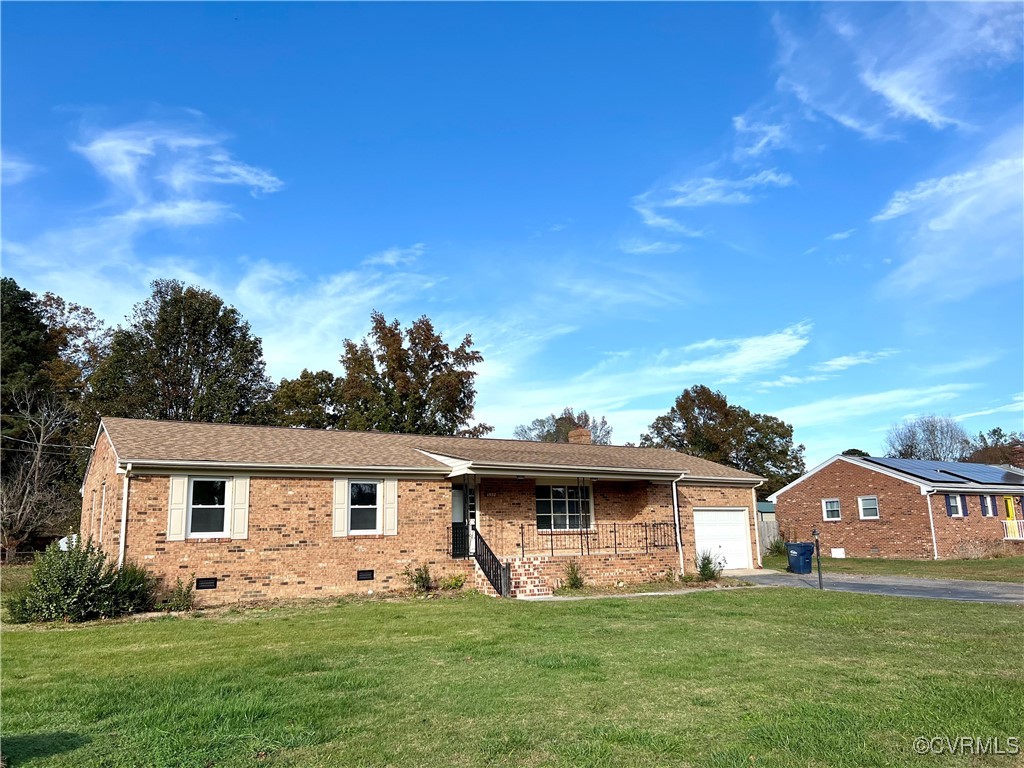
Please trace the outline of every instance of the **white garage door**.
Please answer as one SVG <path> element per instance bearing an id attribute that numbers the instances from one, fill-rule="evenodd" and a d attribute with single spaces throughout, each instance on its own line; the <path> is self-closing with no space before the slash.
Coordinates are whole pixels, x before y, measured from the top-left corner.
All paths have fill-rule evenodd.
<path id="1" fill-rule="evenodd" d="M 752 568 L 750 538 L 749 513 L 747 509 L 694 509 L 694 527 L 697 554 L 707 550 L 724 559 L 726 569 Z"/>

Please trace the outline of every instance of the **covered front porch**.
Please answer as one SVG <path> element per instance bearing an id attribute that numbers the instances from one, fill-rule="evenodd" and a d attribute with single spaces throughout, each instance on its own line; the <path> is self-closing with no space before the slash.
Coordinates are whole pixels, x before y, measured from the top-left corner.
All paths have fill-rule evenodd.
<path id="1" fill-rule="evenodd" d="M 660 577 L 670 570 L 678 570 L 680 542 L 672 484 L 677 476 L 616 477 L 545 475 L 466 474 L 452 480 L 452 515 L 448 552 L 452 558 L 474 558 L 498 595 L 521 595 L 528 583 L 530 594 L 538 594 L 541 583 L 557 584 L 569 558 L 579 560 L 593 583 L 646 580 Z"/>

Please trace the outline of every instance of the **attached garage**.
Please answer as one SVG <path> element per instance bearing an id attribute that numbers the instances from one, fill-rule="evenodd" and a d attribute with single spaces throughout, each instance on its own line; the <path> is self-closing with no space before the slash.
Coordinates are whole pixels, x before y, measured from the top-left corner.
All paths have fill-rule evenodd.
<path id="1" fill-rule="evenodd" d="M 708 550 L 725 562 L 725 569 L 752 568 L 751 528 L 748 508 L 707 508 L 693 510 L 696 554 Z"/>

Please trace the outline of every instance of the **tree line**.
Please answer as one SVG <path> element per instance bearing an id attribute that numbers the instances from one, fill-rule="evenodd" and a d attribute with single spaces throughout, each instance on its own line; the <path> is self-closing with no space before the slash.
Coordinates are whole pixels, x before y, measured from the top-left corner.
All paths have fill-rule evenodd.
<path id="1" fill-rule="evenodd" d="M 108 327 L 92 310 L 50 293 L 36 295 L 5 277 L 0 286 L 2 337 L 0 368 L 0 474 L 0 544 L 7 556 L 37 535 L 53 535 L 76 527 L 81 505 L 78 492 L 101 416 L 479 437 L 492 433 L 492 426 L 474 421 L 477 367 L 484 359 L 467 333 L 456 346 L 447 342 L 425 315 L 405 327 L 373 311 L 368 334 L 361 340 L 344 339 L 339 354 L 340 372 L 304 369 L 297 377 L 273 382 L 267 375 L 261 340 L 239 312 L 210 291 L 174 280 L 154 280 L 149 294 L 118 327 Z M 804 445 L 794 445 L 792 426 L 770 415 L 752 413 L 702 384 L 684 390 L 666 414 L 656 418 L 638 445 L 673 449 L 767 477 L 758 494 L 763 498 L 804 473 Z M 605 417 L 568 407 L 514 428 L 516 439 L 566 443 L 571 430 L 585 426 L 596 444 L 611 444 L 612 428 Z M 1008 444 L 1020 446 L 1020 435 L 994 430 L 980 437 L 984 449 L 975 460 L 988 461 Z M 901 439 L 890 447 L 894 455 L 907 455 L 928 441 Z"/>

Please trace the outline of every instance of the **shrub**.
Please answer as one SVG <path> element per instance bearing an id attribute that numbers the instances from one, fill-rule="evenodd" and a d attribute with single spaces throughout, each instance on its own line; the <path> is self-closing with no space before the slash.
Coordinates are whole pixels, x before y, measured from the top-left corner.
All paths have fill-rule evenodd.
<path id="1" fill-rule="evenodd" d="M 172 612 L 190 611 L 193 609 L 195 600 L 194 590 L 195 578 L 193 573 L 187 581 L 183 581 L 181 577 L 177 578 L 175 586 L 170 593 L 164 603 L 165 610 Z"/>
<path id="2" fill-rule="evenodd" d="M 407 567 L 403 572 L 403 574 L 412 588 L 417 592 L 424 593 L 431 591 L 435 586 L 427 564 L 414 569 Z"/>
<path id="3" fill-rule="evenodd" d="M 565 568 L 565 585 L 568 589 L 577 590 L 584 588 L 584 578 L 579 565 L 576 561 L 569 561 Z"/>
<path id="4" fill-rule="evenodd" d="M 787 556 L 788 552 L 785 539 L 780 536 L 775 538 L 768 544 L 766 552 L 767 555 L 777 557 L 783 557 Z"/>
<path id="5" fill-rule="evenodd" d="M 458 573 L 440 579 L 439 584 L 440 589 L 444 591 L 454 591 L 461 590 L 465 584 L 466 580 L 466 575 Z"/>
<path id="6" fill-rule="evenodd" d="M 697 572 L 697 576 L 700 581 L 713 581 L 718 579 L 721 575 L 724 565 L 720 559 L 716 557 L 710 550 L 703 550 L 696 555 L 695 560 L 695 565 Z"/>
<path id="7" fill-rule="evenodd" d="M 28 585 L 5 601 L 11 621 L 62 621 L 77 622 L 151 609 L 154 599 L 154 580 L 142 569 L 129 563 L 119 570 L 90 540 L 84 541 L 76 537 L 65 551 L 55 542 L 38 556 Z"/>
<path id="8" fill-rule="evenodd" d="M 118 573 L 111 592 L 110 606 L 110 615 L 120 615 L 132 613 L 146 612 L 154 609 L 156 601 L 156 588 L 157 580 L 148 572 L 144 568 L 133 563 L 124 563 Z"/>

